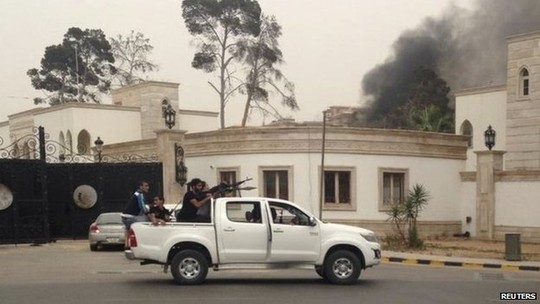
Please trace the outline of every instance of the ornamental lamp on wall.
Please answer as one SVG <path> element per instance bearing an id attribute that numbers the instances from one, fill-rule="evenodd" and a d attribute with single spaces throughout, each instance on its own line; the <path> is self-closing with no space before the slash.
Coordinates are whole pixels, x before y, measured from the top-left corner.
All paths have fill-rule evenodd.
<path id="1" fill-rule="evenodd" d="M 102 157 L 103 145 L 104 144 L 103 140 L 101 140 L 99 136 L 98 136 L 96 140 L 94 142 L 96 150 L 98 153 L 98 162 L 100 162 L 102 161 Z"/>
<path id="2" fill-rule="evenodd" d="M 163 106 L 163 116 L 165 120 L 165 124 L 170 130 L 175 125 L 176 113 L 176 112 L 169 103 L 167 106 Z"/>
<path id="3" fill-rule="evenodd" d="M 485 140 L 485 144 L 488 149 L 491 150 L 495 145 L 496 131 L 494 130 L 493 129 L 491 125 L 490 124 L 484 134 Z"/>

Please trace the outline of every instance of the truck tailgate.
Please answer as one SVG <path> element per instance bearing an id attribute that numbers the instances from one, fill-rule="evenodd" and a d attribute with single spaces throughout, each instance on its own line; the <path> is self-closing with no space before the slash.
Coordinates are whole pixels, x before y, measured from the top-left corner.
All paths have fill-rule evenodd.
<path id="1" fill-rule="evenodd" d="M 165 225 L 155 226 L 150 223 L 134 223 L 131 227 L 135 234 L 137 245 L 131 248 L 132 256 L 136 259 L 151 260 L 166 264 L 168 254 L 171 248 L 176 244 L 183 242 L 196 242 L 206 247 L 210 253 L 213 259 L 218 257 L 215 256 L 216 250 L 216 245 L 215 230 L 213 224 L 207 223 L 168 223 Z"/>

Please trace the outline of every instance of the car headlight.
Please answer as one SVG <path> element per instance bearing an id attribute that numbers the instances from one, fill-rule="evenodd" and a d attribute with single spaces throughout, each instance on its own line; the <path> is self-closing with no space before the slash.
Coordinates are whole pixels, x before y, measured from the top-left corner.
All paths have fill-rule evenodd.
<path id="1" fill-rule="evenodd" d="M 378 240 L 375 234 L 373 233 L 361 233 L 361 236 L 369 242 L 376 242 L 374 243 L 378 242 Z"/>

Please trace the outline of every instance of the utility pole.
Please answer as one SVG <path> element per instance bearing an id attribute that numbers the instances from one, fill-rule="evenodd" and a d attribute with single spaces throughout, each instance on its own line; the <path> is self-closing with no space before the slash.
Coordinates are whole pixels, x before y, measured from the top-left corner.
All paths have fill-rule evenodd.
<path id="1" fill-rule="evenodd" d="M 324 197 L 325 175 L 325 167 L 324 163 L 325 157 L 325 152 L 326 130 L 326 119 L 328 111 L 329 110 L 324 110 L 323 113 L 323 118 L 322 139 L 321 160 L 321 165 L 320 186 L 320 193 L 319 214 L 319 219 L 322 220 L 322 216 L 324 203 Z"/>
<path id="2" fill-rule="evenodd" d="M 73 45 L 75 53 L 76 72 L 77 88 L 77 101 L 79 102 L 81 101 L 80 88 L 79 72 L 78 53 L 78 44 L 75 38 L 71 37 L 70 39 L 69 37 L 69 41 L 73 42 Z"/>

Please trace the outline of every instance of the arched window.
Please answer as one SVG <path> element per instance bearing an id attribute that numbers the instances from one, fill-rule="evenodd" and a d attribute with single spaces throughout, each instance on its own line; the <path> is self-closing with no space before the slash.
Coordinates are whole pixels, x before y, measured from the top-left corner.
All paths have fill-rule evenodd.
<path id="1" fill-rule="evenodd" d="M 64 135 L 63 131 L 60 131 L 58 142 L 59 142 L 59 155 L 64 155 L 66 152 L 66 144 Z"/>
<path id="2" fill-rule="evenodd" d="M 73 151 L 73 144 L 72 135 L 69 129 L 66 134 L 65 143 L 66 149 L 67 147 L 67 154 L 69 154 L 71 155 Z"/>
<path id="3" fill-rule="evenodd" d="M 520 97 L 524 97 L 529 96 L 530 90 L 529 71 L 525 68 L 524 68 L 520 71 L 519 78 L 519 95 Z"/>
<path id="4" fill-rule="evenodd" d="M 473 145 L 473 128 L 471 123 L 467 120 L 465 120 L 461 125 L 460 130 L 460 134 L 470 136 L 468 144 L 468 146 L 470 149 Z"/>
<path id="5" fill-rule="evenodd" d="M 78 154 L 88 154 L 90 151 L 90 134 L 84 129 L 79 132 L 77 139 L 77 150 Z"/>

